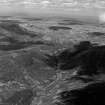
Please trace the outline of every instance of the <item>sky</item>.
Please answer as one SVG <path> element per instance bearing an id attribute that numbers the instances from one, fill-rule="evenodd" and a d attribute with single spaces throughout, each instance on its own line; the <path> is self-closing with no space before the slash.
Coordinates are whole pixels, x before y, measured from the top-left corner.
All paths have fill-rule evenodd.
<path id="1" fill-rule="evenodd" d="M 38 6 L 45 7 L 52 7 L 50 6 L 54 7 L 52 6 L 59 7 L 66 7 L 64 8 L 69 7 L 78 7 L 76 8 L 82 7 L 86 8 L 87 7 L 93 8 L 94 7 L 101 8 L 105 8 L 105 0 L 0 0 L 0 4 L 3 5 L 20 5 L 21 4 L 25 6 L 28 5 Z"/>
<path id="2" fill-rule="evenodd" d="M 34 14 L 42 14 L 46 13 L 53 14 L 58 14 L 73 15 L 90 16 L 91 18 L 91 16 L 95 17 L 93 16 L 98 16 L 98 19 L 104 21 L 105 19 L 105 0 L 0 0 L 0 15 L 8 14 L 12 13 L 23 14 L 21 13 Z"/>
<path id="3" fill-rule="evenodd" d="M 29 9 L 31 9 L 36 8 L 34 9 L 40 12 L 40 9 L 42 12 L 42 9 L 44 13 L 45 11 L 43 10 L 50 11 L 48 10 L 52 11 L 54 10 L 55 12 L 55 9 L 59 11 L 62 10 L 60 11 L 64 10 L 75 11 L 79 11 L 85 9 L 93 10 L 96 9 L 103 10 L 105 7 L 105 0 L 0 0 L 0 7 L 2 11 L 4 9 L 5 12 L 7 9 L 11 11 L 14 10 L 20 10 L 21 8 L 21 11 Z"/>
<path id="4" fill-rule="evenodd" d="M 95 11 L 93 12 L 98 11 L 96 12 L 101 11 L 105 9 L 105 0 L 0 0 L 0 12 L 4 12 L 4 14 L 7 10 L 7 12 L 10 11 L 17 11 L 21 12 L 25 11 L 29 12 L 27 11 L 33 12 L 31 11 L 36 12 L 64 12 L 66 11 L 69 12 L 67 11 L 71 12 L 69 11 L 77 12 L 85 10 L 93 11 Z"/>

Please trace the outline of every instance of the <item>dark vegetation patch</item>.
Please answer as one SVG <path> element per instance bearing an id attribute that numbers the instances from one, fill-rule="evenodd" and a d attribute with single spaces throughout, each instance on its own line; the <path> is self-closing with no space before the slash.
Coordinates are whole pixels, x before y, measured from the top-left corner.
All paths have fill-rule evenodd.
<path id="1" fill-rule="evenodd" d="M 2 45 L 4 44 L 0 45 L 0 50 L 3 51 L 7 51 L 18 50 L 22 49 L 33 46 L 40 45 L 38 46 L 42 45 L 47 46 L 45 47 L 49 46 L 49 44 L 42 42 L 44 41 L 40 41 L 32 42 L 34 41 L 31 41 L 27 42 L 19 42 L 13 43 L 6 45 Z"/>
<path id="2" fill-rule="evenodd" d="M 0 50 L 5 51 L 9 51 L 22 49 L 30 46 L 34 44 L 30 42 L 24 43 L 26 42 L 19 42 L 21 43 L 17 43 L 6 45 L 0 45 Z"/>
<path id="3" fill-rule="evenodd" d="M 22 40 L 24 41 L 19 41 L 19 38 L 17 41 L 17 39 L 13 37 L 9 37 L 7 36 L 5 37 L 0 39 L 0 42 L 7 42 L 11 44 L 22 43 L 29 43 L 38 45 L 41 44 L 45 44 L 45 42 L 41 40 L 31 41 L 26 41 Z"/>
<path id="4" fill-rule="evenodd" d="M 56 105 L 105 105 L 105 82 L 95 82 L 97 83 L 93 83 L 81 88 L 72 90 L 70 91 L 64 91 L 58 94 L 59 98 L 58 98 L 60 102 L 57 102 Z"/>
<path id="5" fill-rule="evenodd" d="M 42 21 L 44 19 L 42 18 L 34 18 L 28 17 L 30 18 L 27 17 L 22 18 L 25 19 L 29 21 Z"/>
<path id="6" fill-rule="evenodd" d="M 93 36 L 93 37 L 97 36 L 101 37 L 99 36 L 105 36 L 105 33 L 103 32 L 89 32 L 86 34 Z"/>
<path id="7" fill-rule="evenodd" d="M 74 20 L 75 19 L 71 20 L 67 19 L 66 20 L 62 20 L 62 22 L 57 23 L 60 25 L 84 25 L 84 23 L 82 21 Z"/>
<path id="8" fill-rule="evenodd" d="M 13 33 L 15 33 L 21 35 L 28 35 L 32 37 L 38 36 L 33 32 L 29 31 L 26 29 L 20 26 L 18 25 L 20 24 L 8 22 L 2 22 L 1 24 L 0 22 L 0 27 L 4 29 Z"/>
<path id="9" fill-rule="evenodd" d="M 16 50 L 20 49 L 34 45 L 52 45 L 41 40 L 31 41 L 26 41 L 28 42 L 22 41 L 20 41 L 13 37 L 9 37 L 7 36 L 5 37 L 0 39 L 0 42 L 6 42 L 9 44 L 7 45 L 6 45 L 2 43 L 0 46 L 0 50 L 7 51 Z"/>
<path id="10" fill-rule="evenodd" d="M 31 47 L 33 45 L 39 45 L 44 44 L 44 43 L 40 41 L 36 42 L 38 41 L 34 42 L 33 41 L 25 42 L 21 42 L 17 41 L 16 43 L 14 42 L 15 43 L 11 43 L 7 45 L 0 45 L 0 50 L 5 51 L 9 51 L 23 49 L 29 47 Z"/>
<path id="11" fill-rule="evenodd" d="M 49 29 L 52 30 L 57 31 L 62 29 L 63 30 L 71 30 L 73 28 L 62 26 L 50 26 Z"/>
<path id="12" fill-rule="evenodd" d="M 10 15 L 6 16 L 8 15 L 4 16 L 0 16 L 1 19 L 5 19 L 12 18 L 12 16 L 8 16 Z"/>
<path id="13" fill-rule="evenodd" d="M 12 96 L 5 100 L 4 101 L 3 103 L 7 103 L 9 105 L 30 105 L 32 101 L 33 97 L 33 91 L 30 89 L 26 89 L 22 90 L 18 92 L 18 91 L 13 94 Z"/>
<path id="14" fill-rule="evenodd" d="M 4 20 L 2 20 L 4 19 L 0 20 L 0 22 L 5 22 L 9 23 L 7 22 L 16 24 L 23 23 L 22 21 L 18 20 L 6 20 L 8 19 Z"/>
<path id="15" fill-rule="evenodd" d="M 8 42 L 12 44 L 17 43 L 19 41 L 15 39 L 16 38 L 6 36 L 6 37 L 0 39 L 0 42 Z"/>

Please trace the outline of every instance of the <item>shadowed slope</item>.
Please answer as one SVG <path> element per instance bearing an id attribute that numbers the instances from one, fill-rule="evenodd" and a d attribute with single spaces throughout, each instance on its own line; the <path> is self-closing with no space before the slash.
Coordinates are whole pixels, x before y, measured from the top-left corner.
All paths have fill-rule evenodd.
<path id="1" fill-rule="evenodd" d="M 105 82 L 101 82 L 97 83 L 89 84 L 88 86 L 82 87 L 82 88 L 69 91 L 64 91 L 59 94 L 60 96 L 59 98 L 60 102 L 57 102 L 59 103 L 55 105 L 105 105 Z"/>

